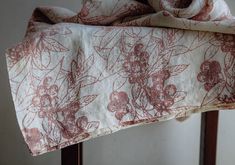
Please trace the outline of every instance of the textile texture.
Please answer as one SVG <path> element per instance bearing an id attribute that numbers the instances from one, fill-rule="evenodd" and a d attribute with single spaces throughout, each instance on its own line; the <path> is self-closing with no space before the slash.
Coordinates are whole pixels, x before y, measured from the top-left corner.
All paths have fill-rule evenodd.
<path id="1" fill-rule="evenodd" d="M 85 2 L 78 14 L 67 9 L 56 7 L 39 7 L 35 9 L 29 23 L 25 37 L 22 42 L 8 49 L 6 53 L 10 84 L 18 121 L 22 133 L 32 155 L 38 155 L 61 148 L 99 136 L 109 134 L 122 129 L 147 123 L 158 122 L 180 117 L 184 117 L 194 113 L 215 110 L 231 110 L 235 108 L 235 18 L 231 15 L 228 7 L 223 0 L 151 0 L 147 1 L 125 0 L 90 0 Z"/>

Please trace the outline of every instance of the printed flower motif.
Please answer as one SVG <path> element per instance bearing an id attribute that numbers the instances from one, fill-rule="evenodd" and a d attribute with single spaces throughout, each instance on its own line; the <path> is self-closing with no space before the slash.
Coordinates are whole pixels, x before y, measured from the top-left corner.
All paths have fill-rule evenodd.
<path id="1" fill-rule="evenodd" d="M 145 92 L 148 100 L 155 110 L 155 115 L 158 116 L 162 116 L 164 112 L 170 113 L 171 108 L 174 104 L 175 103 L 180 101 L 184 99 L 186 95 L 186 93 L 182 91 L 177 91 L 177 89 L 175 85 L 173 84 L 166 84 L 166 80 L 170 79 L 171 73 L 170 71 L 166 69 L 163 69 L 151 75 L 150 77 L 152 81 L 152 86 L 148 86 L 144 87 Z"/>
<path id="2" fill-rule="evenodd" d="M 145 79 L 148 66 L 148 64 L 149 54 L 143 50 L 144 45 L 142 44 L 137 44 L 136 46 L 135 44 L 134 50 L 133 52 L 129 53 L 123 65 L 124 70 L 129 74 L 129 81 L 131 84 L 138 83 L 142 83 Z"/>
<path id="3" fill-rule="evenodd" d="M 228 95 L 224 94 L 223 96 L 219 96 L 218 99 L 220 101 L 223 103 L 234 103 L 235 101 L 235 93 Z"/>
<path id="4" fill-rule="evenodd" d="M 39 114 L 40 117 L 44 117 L 46 113 L 46 111 L 51 109 L 52 108 L 57 106 L 58 98 L 58 93 L 59 89 L 57 85 L 55 84 L 51 84 L 51 82 L 50 82 L 52 78 L 50 77 L 46 77 L 43 81 L 42 85 L 38 86 L 36 90 L 36 97 L 35 95 L 32 99 L 32 104 L 37 107 L 38 107 L 40 111 Z"/>
<path id="5" fill-rule="evenodd" d="M 161 88 L 159 86 L 160 84 L 160 86 L 164 85 L 164 81 L 167 80 L 170 76 L 170 72 L 167 70 L 162 70 L 156 73 L 151 76 L 152 80 L 153 86 L 157 88 Z M 162 89 L 158 89 L 160 90 Z"/>
<path id="6" fill-rule="evenodd" d="M 221 76 L 220 78 L 221 72 L 221 67 L 219 63 L 220 62 L 214 61 L 204 61 L 201 65 L 200 69 L 201 71 L 197 76 L 198 81 L 204 83 L 204 87 L 206 91 L 208 91 L 221 81 Z"/>
<path id="7" fill-rule="evenodd" d="M 75 134 L 73 133 L 78 133 L 78 128 L 76 124 L 76 120 L 75 113 L 73 112 L 69 112 L 70 111 L 66 112 L 62 112 L 62 115 L 64 118 L 63 122 L 62 120 L 64 130 L 63 128 L 62 133 L 62 134 L 64 138 L 69 138 L 73 136 Z"/>
<path id="8" fill-rule="evenodd" d="M 40 131 L 36 128 L 25 128 L 21 131 L 23 131 L 26 141 L 26 142 L 33 153 L 34 152 L 40 151 L 41 141 L 42 136 L 41 135 Z"/>
<path id="9" fill-rule="evenodd" d="M 75 114 L 74 112 L 65 112 L 64 114 L 63 112 L 64 120 L 60 123 L 62 123 L 62 127 L 65 129 L 62 129 L 62 135 L 63 137 L 68 139 L 74 137 L 75 135 L 84 134 L 85 138 L 88 136 L 89 136 L 89 132 L 96 130 L 99 126 L 99 122 L 97 121 L 91 121 L 89 122 L 87 117 L 86 116 L 82 116 L 76 119 Z"/>
<path id="10" fill-rule="evenodd" d="M 170 74 L 168 70 L 162 70 L 156 73 L 151 76 L 153 85 L 151 86 L 153 87 L 146 87 L 146 91 L 147 97 L 151 105 L 162 115 L 163 112 L 169 112 L 170 108 L 174 103 L 175 95 L 177 91 L 177 89 L 175 85 L 171 84 L 165 86 L 165 81 L 170 78 Z"/>
<path id="11" fill-rule="evenodd" d="M 215 33 L 216 40 L 217 38 L 221 43 L 221 49 L 222 51 L 228 53 L 226 52 L 230 52 L 232 56 L 234 56 L 235 58 L 235 35 L 230 35 L 218 33 Z"/>
<path id="12" fill-rule="evenodd" d="M 26 40 L 24 43 L 21 43 L 17 45 L 13 48 L 9 49 L 8 54 L 9 59 L 10 59 L 12 64 L 14 65 L 15 64 L 21 59 L 25 56 L 31 54 L 33 49 L 35 49 L 33 44 L 30 44 L 34 41 L 31 39 Z"/>
<path id="13" fill-rule="evenodd" d="M 46 68 L 50 65 L 51 59 L 51 52 L 56 52 L 56 53 L 69 51 L 69 49 L 67 48 L 58 41 L 54 39 L 55 36 L 59 34 L 61 35 L 65 35 L 70 34 L 72 33 L 70 29 L 66 27 L 60 28 L 54 27 L 37 34 L 38 35 L 30 35 L 27 33 L 31 33 L 29 31 L 26 33 L 29 35 L 25 40 L 25 41 L 19 44 L 13 48 L 9 49 L 7 53 L 11 63 L 11 67 L 24 57 L 28 57 L 24 59 L 27 60 L 33 60 L 33 61 L 37 66 L 38 67 L 42 68 Z M 35 27 L 32 24 L 28 26 L 32 26 L 29 28 L 31 28 Z M 41 60 L 45 58 L 45 55 L 47 60 Z M 29 58 L 29 56 L 31 57 L 33 58 Z M 41 57 L 43 56 L 44 58 Z"/>
<path id="14" fill-rule="evenodd" d="M 120 119 L 120 122 L 124 115 L 125 115 L 129 112 L 128 103 L 129 105 L 129 100 L 128 96 L 125 92 L 121 91 L 122 92 L 112 92 L 112 94 L 110 96 L 110 103 L 108 105 L 108 110 L 111 112 L 115 112 L 115 116 L 119 121 Z"/>

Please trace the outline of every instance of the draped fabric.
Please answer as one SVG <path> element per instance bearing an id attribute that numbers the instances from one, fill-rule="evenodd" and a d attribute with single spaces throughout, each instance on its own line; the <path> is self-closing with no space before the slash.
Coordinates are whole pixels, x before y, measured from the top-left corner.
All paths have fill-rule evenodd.
<path id="1" fill-rule="evenodd" d="M 158 122 L 180 117 L 184 117 L 194 113 L 215 110 L 231 110 L 235 108 L 235 19 L 231 14 L 227 5 L 223 0 L 151 0 L 147 1 L 125 0 L 87 0 L 78 13 L 60 7 L 39 7 L 35 9 L 29 22 L 26 34 L 22 42 L 8 49 L 6 53 L 11 90 L 19 125 L 25 140 L 32 154 L 37 155 L 58 149 L 99 136 L 106 135 L 125 128 L 154 122 Z"/>

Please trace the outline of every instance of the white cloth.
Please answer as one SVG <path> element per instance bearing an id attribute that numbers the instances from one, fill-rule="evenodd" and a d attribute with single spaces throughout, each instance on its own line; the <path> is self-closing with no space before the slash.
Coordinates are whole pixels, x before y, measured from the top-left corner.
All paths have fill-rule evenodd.
<path id="1" fill-rule="evenodd" d="M 25 140 L 33 155 L 41 154 L 99 136 L 112 133 L 122 129 L 137 125 L 187 116 L 191 113 L 235 108 L 235 35 L 235 22 L 224 0 L 193 0 L 189 1 L 169 0 L 153 0 L 141 2 L 133 0 L 92 0 L 85 3 L 79 13 L 75 13 L 66 9 L 55 7 L 40 7 L 35 10 L 29 24 L 24 40 L 6 51 L 10 84 L 18 121 Z"/>

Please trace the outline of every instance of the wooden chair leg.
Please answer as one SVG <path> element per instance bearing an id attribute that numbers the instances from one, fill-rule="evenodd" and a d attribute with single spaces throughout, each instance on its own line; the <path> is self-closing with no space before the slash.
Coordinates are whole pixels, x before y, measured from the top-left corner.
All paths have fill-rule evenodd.
<path id="1" fill-rule="evenodd" d="M 216 165 L 216 155 L 217 141 L 218 127 L 219 111 L 212 111 L 208 112 L 202 113 L 201 127 L 201 137 L 200 156 L 200 165 Z"/>
<path id="2" fill-rule="evenodd" d="M 62 149 L 61 152 L 61 164 L 64 165 L 83 165 L 83 159 L 82 150 L 83 146 L 82 148 L 82 143 L 78 143 L 80 144 L 77 144 L 70 146 L 67 147 Z"/>

